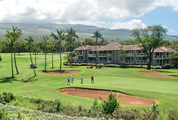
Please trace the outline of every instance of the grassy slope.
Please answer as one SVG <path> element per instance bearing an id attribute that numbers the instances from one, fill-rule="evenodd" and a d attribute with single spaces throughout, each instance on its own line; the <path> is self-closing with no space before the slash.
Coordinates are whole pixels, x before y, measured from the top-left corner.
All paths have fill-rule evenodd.
<path id="1" fill-rule="evenodd" d="M 20 75 L 15 75 L 15 79 L 8 79 L 11 75 L 10 60 L 10 54 L 6 54 L 2 53 L 1 55 L 3 60 L 0 64 L 0 92 L 11 92 L 17 94 L 21 94 L 27 96 L 31 96 L 40 97 L 44 99 L 60 99 L 63 103 L 67 104 L 71 104 L 75 106 L 81 105 L 89 108 L 94 100 L 92 99 L 78 97 L 66 95 L 61 94 L 56 90 L 65 87 L 79 87 L 101 89 L 116 90 L 125 93 L 138 96 L 154 99 L 158 101 L 161 108 L 168 109 L 178 109 L 177 98 L 178 100 L 178 79 L 160 78 L 151 77 L 143 76 L 137 74 L 138 71 L 143 71 L 146 69 L 124 68 L 107 68 L 95 69 L 97 68 L 90 69 L 86 69 L 86 66 L 72 66 L 71 68 L 68 66 L 63 66 L 62 69 L 65 70 L 78 70 L 82 72 L 74 74 L 74 84 L 66 85 L 68 75 L 53 75 L 41 73 L 44 68 L 44 54 L 37 55 L 37 77 L 33 78 L 33 70 L 29 68 L 30 60 L 28 53 L 21 53 L 21 55 L 17 55 L 17 66 L 18 64 Z M 59 69 L 59 54 L 55 54 L 54 57 L 55 58 L 54 65 L 55 69 Z M 176 74 L 176 70 L 158 70 L 167 74 Z M 95 84 L 90 84 L 90 78 L 92 74 L 95 78 Z M 142 107 L 126 106 L 126 108 L 136 108 L 141 109 L 146 108 L 146 109 L 151 107 Z M 47 60 L 47 68 L 51 70 L 51 60 Z M 80 77 L 83 73 L 84 81 L 83 85 L 80 84 Z M 51 54 L 47 54 L 47 59 L 51 59 Z M 29 82 L 23 82 L 23 80 L 26 80 L 30 78 Z"/>

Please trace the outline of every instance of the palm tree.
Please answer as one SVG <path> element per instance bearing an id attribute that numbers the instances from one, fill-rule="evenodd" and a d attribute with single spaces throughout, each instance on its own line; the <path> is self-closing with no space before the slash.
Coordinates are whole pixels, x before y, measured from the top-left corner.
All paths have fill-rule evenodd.
<path id="1" fill-rule="evenodd" d="M 61 71 L 62 64 L 61 51 L 61 41 L 65 39 L 65 35 L 63 30 L 58 31 L 60 30 L 55 30 L 57 31 L 57 35 L 56 35 L 52 32 L 50 36 L 55 40 L 58 40 L 59 44 L 60 60 L 60 69 Z"/>
<path id="2" fill-rule="evenodd" d="M 51 39 L 51 38 L 46 35 L 41 36 L 43 37 L 39 37 L 42 41 L 45 48 L 45 71 L 46 69 L 46 55 L 47 51 L 46 53 L 46 48 L 48 44 Z"/>
<path id="3" fill-rule="evenodd" d="M 18 41 L 15 41 L 13 36 L 10 35 L 9 38 L 6 38 L 5 41 L 8 48 L 10 48 L 11 52 L 11 66 L 12 74 L 12 78 L 14 78 L 13 65 L 13 57 L 12 53 L 14 48 L 14 44 Z"/>
<path id="4" fill-rule="evenodd" d="M 51 39 L 51 44 L 50 44 L 47 46 L 51 48 L 52 56 L 52 70 L 54 67 L 53 62 L 53 58 L 54 46 L 54 40 Z"/>
<path id="5" fill-rule="evenodd" d="M 66 33 L 67 33 L 66 38 L 66 42 L 67 42 L 66 46 L 68 49 L 69 45 L 71 46 L 73 41 L 74 42 L 75 42 L 75 38 L 78 38 L 78 34 L 77 36 L 76 31 L 71 28 L 69 29 L 71 30 L 67 30 Z M 68 53 L 67 51 L 67 55 L 68 57 Z M 68 60 L 70 59 L 68 58 L 67 56 Z"/>
<path id="6" fill-rule="evenodd" d="M 101 39 L 102 39 L 102 35 L 99 31 L 95 31 L 93 34 L 95 35 L 91 37 L 96 38 L 95 53 L 96 51 L 96 69 L 97 67 L 98 59 L 97 46 L 97 42 L 98 38 Z"/>
<path id="7" fill-rule="evenodd" d="M 32 49 L 33 53 L 35 53 L 35 66 L 36 64 L 36 53 L 40 50 L 40 46 L 38 45 L 34 45 Z"/>
<path id="8" fill-rule="evenodd" d="M 78 48 L 79 47 L 81 46 L 81 41 L 79 40 L 74 41 L 76 42 Z"/>
<path id="9" fill-rule="evenodd" d="M 27 40 L 27 45 L 29 49 L 30 53 L 31 64 L 33 68 L 34 74 L 35 77 L 36 75 L 36 74 L 34 66 L 32 59 L 31 53 L 32 43 L 33 42 L 35 41 L 33 40 L 32 36 L 29 35 L 28 38 L 25 38 L 26 42 Z"/>
<path id="10" fill-rule="evenodd" d="M 14 42 L 17 41 L 18 38 L 22 35 L 22 31 L 19 29 L 17 29 L 17 27 L 12 26 L 12 31 L 6 30 L 6 32 L 4 36 L 8 38 L 10 38 L 10 35 L 14 40 L 13 39 Z M 16 62 L 15 50 L 15 46 L 13 47 L 14 49 L 14 61 L 16 69 L 17 74 L 19 74 L 19 73 Z"/>

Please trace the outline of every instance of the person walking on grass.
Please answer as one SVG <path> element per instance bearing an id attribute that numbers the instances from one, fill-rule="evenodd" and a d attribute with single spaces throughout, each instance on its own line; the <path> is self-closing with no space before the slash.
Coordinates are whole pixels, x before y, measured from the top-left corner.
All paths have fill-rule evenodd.
<path id="1" fill-rule="evenodd" d="M 68 76 L 67 79 L 67 85 L 70 85 L 70 76 Z"/>
<path id="2" fill-rule="evenodd" d="M 81 84 L 83 84 L 83 73 L 81 76 Z"/>
<path id="3" fill-rule="evenodd" d="M 94 78 L 95 77 L 91 76 L 91 84 L 94 84 Z"/>
<path id="4" fill-rule="evenodd" d="M 74 75 L 72 75 L 71 78 L 71 83 L 73 83 Z"/>

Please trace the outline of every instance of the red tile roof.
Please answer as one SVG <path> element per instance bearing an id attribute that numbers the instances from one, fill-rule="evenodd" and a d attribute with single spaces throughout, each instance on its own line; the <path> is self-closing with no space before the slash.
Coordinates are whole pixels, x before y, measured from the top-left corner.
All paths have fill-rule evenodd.
<path id="1" fill-rule="evenodd" d="M 73 50 L 89 50 L 89 49 L 93 51 L 97 50 L 98 51 L 107 51 L 116 50 L 120 50 L 122 46 L 123 46 L 123 50 L 140 50 L 142 49 L 139 45 L 122 45 L 117 42 L 113 42 L 107 45 L 96 46 L 98 47 L 96 49 L 95 46 L 92 46 L 88 45 L 79 47 Z M 176 51 L 171 48 L 167 48 L 163 46 L 163 47 L 156 48 L 154 51 L 155 52 L 178 52 Z"/>

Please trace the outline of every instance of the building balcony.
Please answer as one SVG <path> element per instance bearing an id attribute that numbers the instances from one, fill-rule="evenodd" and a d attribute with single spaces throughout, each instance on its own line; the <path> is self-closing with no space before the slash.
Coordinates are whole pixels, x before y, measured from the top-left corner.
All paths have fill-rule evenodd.
<path id="1" fill-rule="evenodd" d="M 134 56 L 134 53 L 125 53 L 125 56 Z"/>
<path id="2" fill-rule="evenodd" d="M 136 60 L 136 64 L 148 64 L 148 60 Z"/>
<path id="3" fill-rule="evenodd" d="M 88 57 L 96 57 L 96 54 L 88 54 Z"/>
<path id="4" fill-rule="evenodd" d="M 103 64 L 108 62 L 105 60 L 98 60 L 100 61 L 98 62 Z"/>
<path id="5" fill-rule="evenodd" d="M 100 57 L 107 57 L 107 54 L 103 53 L 97 55 Z"/>
<path id="6" fill-rule="evenodd" d="M 124 63 L 127 64 L 133 64 L 135 62 L 132 60 L 124 60 Z"/>
<path id="7" fill-rule="evenodd" d="M 158 56 L 154 56 L 154 58 L 167 58 L 170 57 L 166 55 L 160 56 L 156 55 Z"/>
<path id="8" fill-rule="evenodd" d="M 83 53 L 77 53 L 77 56 L 83 56 Z"/>
<path id="9" fill-rule="evenodd" d="M 89 63 L 96 63 L 96 60 L 89 60 Z"/>
<path id="10" fill-rule="evenodd" d="M 145 53 L 136 53 L 136 56 L 147 56 L 147 54 Z"/>
<path id="11" fill-rule="evenodd" d="M 76 62 L 81 62 L 79 63 L 83 62 L 83 59 L 76 59 Z"/>

